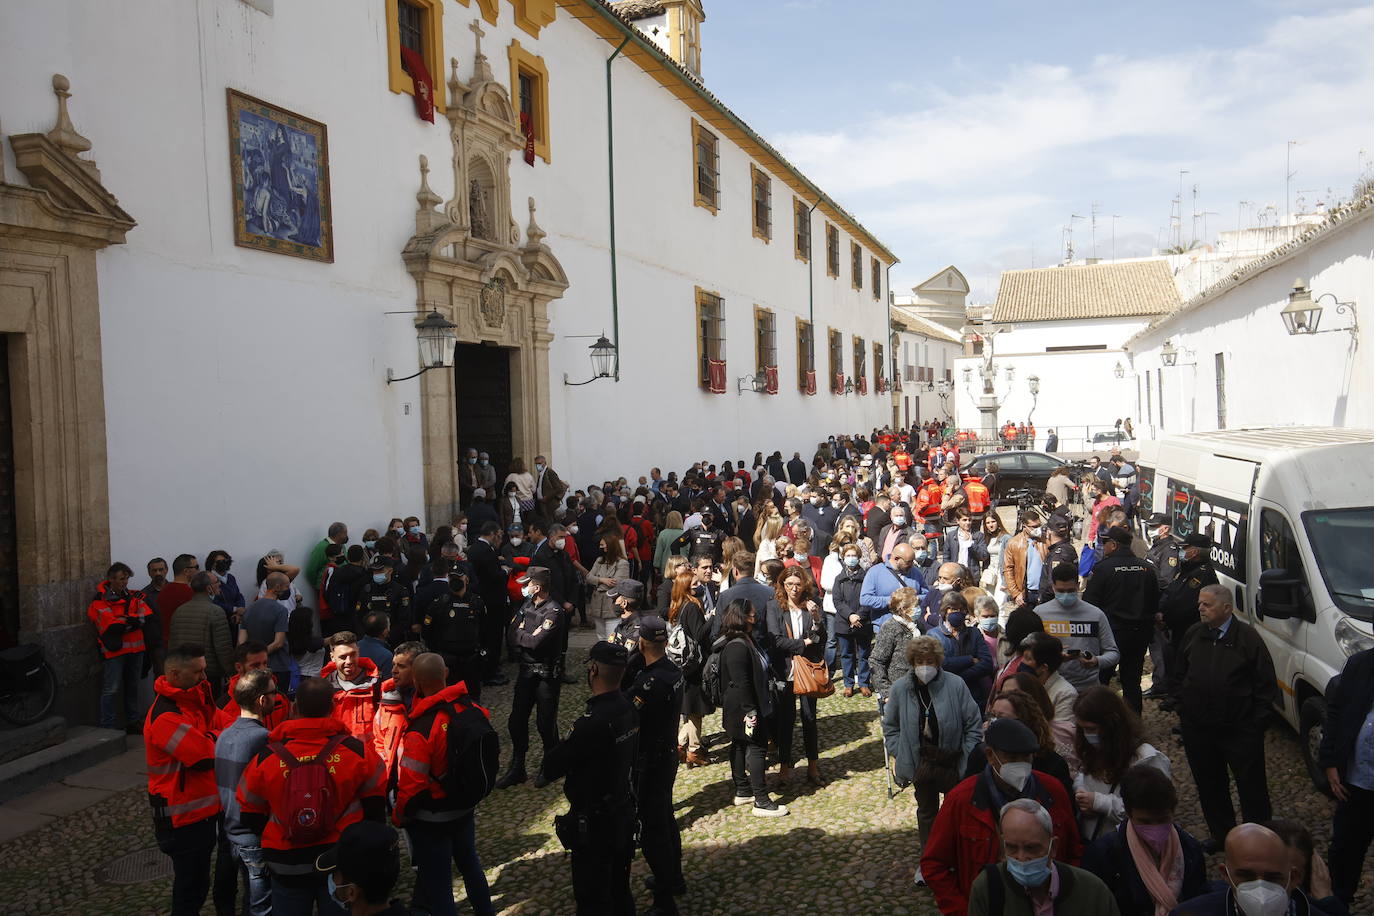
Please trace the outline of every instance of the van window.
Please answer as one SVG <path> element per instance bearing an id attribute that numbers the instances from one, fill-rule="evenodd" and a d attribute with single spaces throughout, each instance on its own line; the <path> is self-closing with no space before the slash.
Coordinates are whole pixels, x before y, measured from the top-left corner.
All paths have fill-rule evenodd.
<path id="1" fill-rule="evenodd" d="M 1261 571 L 1275 568 L 1287 570 L 1291 575 L 1305 582 L 1307 581 L 1299 549 L 1288 521 L 1277 511 L 1265 507 L 1261 515 L 1261 534 L 1260 553 Z"/>
<path id="2" fill-rule="evenodd" d="M 1365 621 L 1374 620 L 1374 575 L 1369 562 L 1374 553 L 1374 508 L 1306 512 L 1303 519 L 1323 581 L 1338 607 L 1352 616 Z"/>

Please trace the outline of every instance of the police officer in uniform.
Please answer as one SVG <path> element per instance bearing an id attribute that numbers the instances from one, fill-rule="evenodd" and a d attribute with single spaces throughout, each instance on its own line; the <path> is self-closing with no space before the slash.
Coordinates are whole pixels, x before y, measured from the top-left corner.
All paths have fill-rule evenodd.
<path id="1" fill-rule="evenodd" d="M 601 640 L 588 651 L 587 679 L 591 694 L 584 714 L 576 720 L 567 738 L 546 751 L 536 782 L 536 788 L 566 776 L 564 791 L 571 809 L 554 821 L 557 835 L 571 854 L 572 880 L 577 914 L 634 914 L 635 908 L 629 885 L 630 865 L 633 857 L 636 814 L 633 792 L 633 778 L 638 748 L 639 715 L 634 704 L 620 689 L 629 656 L 624 648 Z"/>
<path id="2" fill-rule="evenodd" d="M 568 617 L 563 605 L 550 594 L 550 572 L 546 567 L 532 566 L 518 579 L 525 601 L 516 614 L 510 637 L 520 667 L 513 690 L 512 706 L 508 722 L 513 754 L 509 770 L 495 785 L 499 790 L 526 781 L 525 759 L 529 743 L 529 719 L 531 712 L 535 712 L 536 724 L 546 756 L 558 741 L 557 716 L 561 682 L 561 663 Z"/>
<path id="3" fill-rule="evenodd" d="M 1182 546 L 1182 540 L 1173 535 L 1170 517 L 1163 513 L 1154 513 L 1146 520 L 1146 531 L 1151 543 L 1146 552 L 1146 558 L 1155 567 L 1162 599 L 1165 591 L 1176 575 L 1179 563 L 1179 550 Z M 1156 614 L 1156 629 L 1149 648 L 1149 652 L 1153 667 L 1153 687 L 1143 695 L 1146 699 L 1167 699 L 1168 672 L 1167 667 L 1168 639 L 1160 616 Z"/>
<path id="4" fill-rule="evenodd" d="M 636 773 L 641 848 L 652 873 L 653 906 L 648 916 L 666 916 L 679 913 L 673 896 L 684 894 L 686 889 L 681 867 L 681 841 L 679 828 L 674 816 L 672 795 L 678 767 L 677 733 L 685 685 L 681 669 L 666 656 L 667 624 L 662 618 L 652 616 L 639 619 L 637 654 L 631 656 L 624 678 L 625 694 L 639 711 L 640 732 Z"/>
<path id="5" fill-rule="evenodd" d="M 442 599 L 427 602 L 421 622 L 421 638 L 430 651 L 441 654 L 447 667 L 447 682 L 450 686 L 461 680 L 466 684 L 467 692 L 475 702 L 480 702 L 484 671 L 484 651 L 481 638 L 485 608 L 482 597 L 469 587 L 469 578 L 466 572 L 453 572 L 446 580 L 435 580 L 448 585 Z"/>
<path id="6" fill-rule="evenodd" d="M 355 599 L 354 619 L 358 621 L 366 620 L 368 614 L 375 611 L 386 613 L 393 624 L 399 641 L 405 641 L 413 620 L 411 612 L 411 595 L 409 589 L 395 581 L 391 564 L 385 557 L 375 557 L 370 564 L 371 577 L 359 591 Z"/>
<path id="7" fill-rule="evenodd" d="M 1104 556 L 1095 565 L 1082 596 L 1083 600 L 1105 610 L 1121 655 L 1118 665 L 1124 701 L 1139 715 L 1142 711 L 1141 680 L 1144 658 L 1155 631 L 1155 614 L 1159 605 L 1159 591 L 1156 571 L 1148 561 L 1135 556 L 1131 548 L 1133 536 L 1128 527 L 1112 526 L 1103 540 Z M 1104 684 L 1109 677 L 1108 672 L 1103 672 Z"/>
<path id="8" fill-rule="evenodd" d="M 627 651 L 633 653 L 638 651 L 641 602 L 644 594 L 644 584 L 636 579 L 618 579 L 615 586 L 608 590 L 607 594 L 615 603 L 620 613 L 620 620 L 608 641 L 625 647 Z"/>
<path id="9" fill-rule="evenodd" d="M 1179 551 L 1177 571 L 1173 579 L 1163 592 L 1160 603 L 1160 620 L 1168 635 L 1169 645 L 1166 655 L 1166 667 L 1169 672 L 1169 687 L 1170 699 L 1163 704 L 1164 708 L 1172 710 L 1177 702 L 1178 681 L 1175 675 L 1177 658 L 1186 632 L 1198 619 L 1198 599 L 1201 589 L 1208 585 L 1218 584 L 1218 578 L 1210 560 L 1211 540 L 1206 534 L 1194 533 L 1185 538 Z"/>

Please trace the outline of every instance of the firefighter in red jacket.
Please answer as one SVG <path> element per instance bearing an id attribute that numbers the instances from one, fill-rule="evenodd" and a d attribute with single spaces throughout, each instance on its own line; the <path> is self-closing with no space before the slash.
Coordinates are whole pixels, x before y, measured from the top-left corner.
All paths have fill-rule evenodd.
<path id="1" fill-rule="evenodd" d="M 259 835 L 264 858 L 272 875 L 273 912 L 287 915 L 311 912 L 315 901 L 328 894 L 325 875 L 315 871 L 316 859 L 335 844 L 345 828 L 364 819 L 385 823 L 384 772 L 380 761 L 369 745 L 353 735 L 331 713 L 334 706 L 334 688 L 321 678 L 304 678 L 296 691 L 296 718 L 289 719 L 272 732 L 267 743 L 244 771 L 238 789 L 242 824 Z M 324 806 L 317 805 L 320 797 L 328 799 Z M 322 756 L 324 767 L 313 765 Z"/>
<path id="2" fill-rule="evenodd" d="M 235 646 L 235 674 L 229 679 L 225 697 L 220 700 L 215 722 L 217 732 L 227 728 L 239 717 L 240 709 L 234 698 L 234 688 L 241 675 L 250 670 L 267 670 L 269 653 L 265 645 L 256 641 L 247 641 Z M 274 707 L 261 721 L 270 732 L 288 718 L 290 705 L 283 691 L 274 695 Z"/>
<path id="3" fill-rule="evenodd" d="M 1050 813 L 1055 841 L 1055 858 L 1072 865 L 1079 864 L 1082 848 L 1074 811 L 1063 785 L 1055 778 L 1032 769 L 1031 759 L 1040 749 L 1038 740 L 1028 726 L 1016 719 L 993 719 L 986 730 L 984 751 L 989 764 L 979 775 L 968 777 L 946 794 L 922 851 L 919 872 L 934 893 L 940 912 L 946 916 L 962 916 L 968 912 L 970 887 L 985 865 L 1000 861 L 1002 851 L 998 825 L 1001 810 L 1007 802 L 1020 798 L 1035 799 Z"/>
<path id="4" fill-rule="evenodd" d="M 193 645 L 172 646 L 165 659 L 165 674 L 155 681 L 155 699 L 148 712 L 144 730 L 149 795 L 157 844 L 171 858 L 174 872 L 171 916 L 197 916 L 210 889 L 210 859 L 218 839 L 217 819 L 221 809 L 214 769 L 216 733 L 214 727 L 216 709 L 205 674 L 206 663 L 204 647 Z"/>
<path id="5" fill-rule="evenodd" d="M 446 687 L 447 671 L 442 655 L 427 652 L 414 659 L 413 674 L 417 695 L 405 733 L 399 762 L 394 820 L 408 831 L 413 860 L 417 870 L 417 897 L 427 901 L 436 912 L 453 912 L 452 865 L 456 863 L 462 875 L 469 903 L 479 916 L 495 916 L 489 886 L 476 850 L 474 810 L 457 808 L 444 792 L 443 783 L 449 760 L 449 742 L 462 737 L 451 717 L 454 706 L 471 706 L 489 717 L 487 711 L 470 700 L 464 681 Z"/>
<path id="6" fill-rule="evenodd" d="M 350 631 L 339 631 L 325 640 L 330 653 L 330 661 L 321 671 L 320 676 L 334 688 L 334 717 L 344 724 L 353 735 L 370 743 L 382 690 L 382 682 L 375 662 L 359 655 L 356 635 Z"/>
<path id="7" fill-rule="evenodd" d="M 374 750 L 382 762 L 387 776 L 388 792 L 396 786 L 395 768 L 403 735 L 408 724 L 415 697 L 412 669 L 415 659 L 425 651 L 425 644 L 416 640 L 399 644 L 393 652 L 392 677 L 384 681 L 371 739 Z"/>
<path id="8" fill-rule="evenodd" d="M 137 683 L 146 670 L 147 650 L 158 647 L 148 642 L 160 642 L 161 633 L 152 610 L 138 591 L 127 589 L 132 570 L 123 562 L 115 562 L 108 570 L 107 579 L 98 586 L 97 595 L 88 607 L 87 616 L 95 626 L 103 661 L 103 679 L 100 703 L 100 728 L 115 728 L 115 698 L 122 696 L 127 731 L 133 735 L 140 729 L 137 707 Z"/>

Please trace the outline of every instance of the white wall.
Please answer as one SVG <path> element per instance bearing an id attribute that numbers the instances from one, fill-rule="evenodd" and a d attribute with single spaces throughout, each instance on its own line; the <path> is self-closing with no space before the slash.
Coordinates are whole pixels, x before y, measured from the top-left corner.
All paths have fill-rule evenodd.
<path id="1" fill-rule="evenodd" d="M 1374 220 L 1367 212 L 1349 226 L 1316 241 L 1202 305 L 1144 333 L 1131 344 L 1136 374 L 1163 372 L 1165 392 L 1162 428 L 1157 400 L 1150 426 L 1154 434 L 1217 429 L 1215 355 L 1225 353 L 1227 427 L 1282 425 L 1374 426 L 1374 405 L 1368 393 L 1372 382 L 1370 341 L 1355 349 L 1350 333 L 1336 332 L 1290 338 L 1280 317 L 1295 278 L 1306 278 L 1314 299 L 1328 292 L 1365 310 L 1365 322 L 1374 322 L 1367 309 L 1374 303 Z M 1331 299 L 1324 301 L 1320 330 L 1350 327 L 1349 316 L 1337 314 Z M 1179 353 L 1176 367 L 1163 369 L 1159 351 L 1169 339 Z"/>
<path id="2" fill-rule="evenodd" d="M 298 560 L 334 519 L 348 522 L 353 533 L 423 509 L 418 383 L 385 384 L 385 370 L 414 371 L 416 342 L 407 316 L 384 314 L 414 308 L 415 290 L 399 255 L 413 228 L 418 154 L 430 156 L 432 187 L 446 199 L 453 194 L 447 124 L 417 120 L 411 98 L 388 91 L 385 21 L 380 3 L 280 3 L 270 17 L 237 0 L 200 0 L 185 4 L 54 3 L 0 6 L 0 33 L 17 36 L 0 64 L 0 117 L 6 133 L 50 130 L 55 114 L 52 73 L 71 78 L 75 127 L 92 141 L 104 182 L 139 223 L 126 243 L 99 255 L 113 556 L 138 566 L 149 556 L 225 548 L 239 558 L 240 573 L 272 545 Z M 750 234 L 749 158 L 721 138 L 722 207 L 717 217 L 693 205 L 689 111 L 627 60 L 616 63 L 618 231 L 620 241 L 621 381 L 564 389 L 561 375 L 588 378 L 587 341 L 564 336 L 611 331 L 603 63 L 613 50 L 563 13 L 538 41 L 515 27 L 506 4 L 483 45 L 498 80 L 507 80 L 510 39 L 544 57 L 550 70 L 552 165 L 511 160 L 513 215 L 523 228 L 526 197 L 536 196 L 546 240 L 572 280 L 567 295 L 551 305 L 552 462 L 573 483 L 678 466 L 701 454 L 719 462 L 777 448 L 806 452 L 827 432 L 866 430 L 887 420 L 889 402 L 870 381 L 868 397 L 831 395 L 822 376 L 814 399 L 797 393 L 794 317 L 807 311 L 807 266 L 792 258 L 792 193 L 774 181 L 774 241 L 766 246 Z M 225 90 L 228 86 L 328 124 L 335 255 L 331 266 L 237 247 L 233 245 Z M 884 337 L 886 295 L 872 299 L 866 249 L 863 291 L 848 286 L 848 236 L 841 229 L 841 278 L 824 277 L 824 223 L 818 210 L 814 223 L 816 366 L 825 375 L 827 325 L 844 329 L 846 374 L 855 333 L 870 346 Z M 708 396 L 696 387 L 693 286 L 715 289 L 725 298 L 729 394 Z M 780 395 L 735 394 L 734 379 L 754 372 L 752 312 L 755 303 L 777 310 Z M 474 9 L 445 4 L 446 56 L 457 55 L 464 79 L 471 77 Z M 7 179 L 23 183 L 7 150 Z"/>

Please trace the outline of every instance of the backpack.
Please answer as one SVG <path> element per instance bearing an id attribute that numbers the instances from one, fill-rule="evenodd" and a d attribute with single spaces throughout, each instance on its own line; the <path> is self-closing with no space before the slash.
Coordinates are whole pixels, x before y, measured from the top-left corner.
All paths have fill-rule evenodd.
<path id="1" fill-rule="evenodd" d="M 713 651 L 707 659 L 703 668 L 702 676 L 701 689 L 703 696 L 710 705 L 720 707 L 723 702 L 723 687 L 721 675 L 721 651 Z"/>
<path id="2" fill-rule="evenodd" d="M 499 739 L 484 709 L 474 703 L 466 702 L 448 703 L 448 715 L 446 770 L 439 780 L 447 799 L 451 800 L 456 810 L 472 810 L 494 789 L 499 770 Z"/>
<path id="3" fill-rule="evenodd" d="M 328 760 L 347 735 L 336 734 L 331 736 L 320 751 L 311 759 L 302 761 L 295 757 L 281 741 L 270 742 L 268 748 L 285 763 L 287 770 L 285 778 L 285 798 L 281 807 L 284 839 L 295 849 L 323 844 L 333 833 L 336 821 L 337 790 L 331 779 Z"/>
<path id="4" fill-rule="evenodd" d="M 688 670 L 688 666 L 700 663 L 701 659 L 701 649 L 699 643 L 688 634 L 680 624 L 668 623 L 668 640 L 666 650 L 667 657 L 684 671 Z"/>

